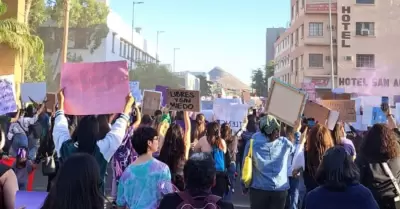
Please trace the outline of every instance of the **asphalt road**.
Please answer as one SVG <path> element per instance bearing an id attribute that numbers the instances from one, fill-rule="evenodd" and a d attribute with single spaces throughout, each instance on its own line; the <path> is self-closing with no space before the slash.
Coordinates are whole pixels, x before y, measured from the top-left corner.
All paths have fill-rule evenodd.
<path id="1" fill-rule="evenodd" d="M 240 181 L 236 181 L 235 187 L 236 189 L 232 199 L 235 206 L 235 209 L 249 209 L 249 197 L 246 195 L 242 195 L 241 188 L 239 182 Z M 35 172 L 35 178 L 33 186 L 35 191 L 45 191 L 47 187 L 47 177 L 43 176 L 41 172 L 41 168 L 39 164 L 36 174 Z M 111 192 L 112 172 L 110 167 L 109 165 L 108 171 L 109 175 L 107 176 L 106 189 L 106 193 L 108 196 Z"/>

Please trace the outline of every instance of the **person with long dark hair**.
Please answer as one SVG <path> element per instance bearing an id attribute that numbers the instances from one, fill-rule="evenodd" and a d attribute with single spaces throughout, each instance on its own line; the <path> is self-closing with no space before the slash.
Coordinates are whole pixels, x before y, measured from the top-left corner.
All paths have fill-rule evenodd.
<path id="1" fill-rule="evenodd" d="M 227 145 L 227 155 L 229 155 L 230 162 L 226 162 L 230 164 L 227 165 L 228 171 L 227 169 L 229 180 L 232 184 L 224 199 L 227 200 L 231 200 L 233 192 L 234 192 L 234 186 L 236 171 L 236 158 L 238 147 L 238 136 L 233 134 L 230 126 L 229 123 L 225 123 L 221 125 L 221 136 L 225 141 Z"/>
<path id="2" fill-rule="evenodd" d="M 217 122 L 212 122 L 207 125 L 206 136 L 202 137 L 198 142 L 194 148 L 195 152 L 203 152 L 212 153 L 213 157 L 214 157 L 216 169 L 217 169 L 216 182 L 215 186 L 212 189 L 212 193 L 221 197 L 224 197 L 225 193 L 228 192 L 229 181 L 228 176 L 226 171 L 227 167 L 225 157 L 227 150 L 227 146 L 225 140 L 221 137 L 220 128 L 220 124 Z"/>
<path id="3" fill-rule="evenodd" d="M 102 179 L 100 176 L 100 169 L 96 160 L 92 155 L 85 153 L 75 153 L 70 156 L 63 164 L 56 178 L 54 186 L 51 189 L 41 209 L 100 209 L 104 209 L 104 199 L 101 191 Z"/>
<path id="4" fill-rule="evenodd" d="M 257 131 L 258 129 L 257 125 L 256 116 L 253 114 L 247 116 L 247 122 L 246 126 L 241 135 L 238 142 L 238 149 L 237 158 L 236 156 L 237 161 L 236 165 L 238 169 L 237 170 L 240 175 L 241 171 L 241 168 L 244 151 L 245 147 L 247 143 L 251 138 Z"/>
<path id="5" fill-rule="evenodd" d="M 391 172 L 397 182 L 396 183 L 400 182 L 400 150 L 395 133 L 388 125 L 382 124 L 375 124 L 368 132 L 361 146 L 360 153 L 357 157 L 356 162 L 360 169 L 360 180 L 363 185 L 370 189 L 380 208 L 381 209 L 396 209 L 396 203 L 395 199 L 400 194 L 397 194 L 396 189 L 392 181 L 388 172 Z M 389 167 L 389 171 L 385 171 L 385 165 Z"/>
<path id="6" fill-rule="evenodd" d="M 194 148 L 200 139 L 206 135 L 206 119 L 204 115 L 205 114 L 199 113 L 201 114 L 197 114 L 191 131 L 191 146 L 193 152 Z"/>
<path id="7" fill-rule="evenodd" d="M 306 199 L 305 209 L 338 209 L 336 208 L 345 209 L 353 209 L 357 208 L 368 209 L 379 209 L 379 208 L 370 190 L 359 183 L 359 177 L 360 179 L 359 171 L 352 158 L 347 152 L 344 147 L 339 145 L 331 148 L 327 150 L 317 171 L 316 175 L 316 179 L 320 186 L 308 193 Z"/>
<path id="8" fill-rule="evenodd" d="M 168 129 L 164 139 L 164 143 L 161 145 L 161 149 L 160 154 L 158 159 L 168 165 L 170 169 L 173 183 L 179 190 L 184 190 L 183 172 L 183 168 L 185 163 L 189 156 L 191 127 L 190 120 L 188 112 L 184 111 L 185 130 L 182 129 L 180 125 L 176 124 L 172 124 Z"/>
<path id="9" fill-rule="evenodd" d="M 110 131 L 106 134 L 105 138 L 101 139 L 99 121 L 97 116 L 91 115 L 81 118 L 77 127 L 71 137 L 68 127 L 68 122 L 64 114 L 64 95 L 62 90 L 58 93 L 59 109 L 55 115 L 55 123 L 53 131 L 53 138 L 55 146 L 55 149 L 62 163 L 70 156 L 75 153 L 80 152 L 91 154 L 95 157 L 100 168 L 100 175 L 102 179 L 104 179 L 108 163 L 122 142 L 129 120 L 129 116 L 131 111 L 131 107 L 134 101 L 133 97 L 129 94 L 126 98 L 126 104 L 123 112 L 112 126 Z M 104 187 L 101 188 L 104 192 Z"/>
<path id="10" fill-rule="evenodd" d="M 158 147 L 158 133 L 154 128 L 148 127 L 139 127 L 134 133 L 131 139 L 133 147 L 139 155 L 137 159 L 127 167 L 122 175 L 118 184 L 117 200 L 116 202 L 118 207 L 126 209 L 130 209 L 157 208 L 159 203 L 162 198 L 163 193 L 160 188 L 162 184 L 167 184 L 171 182 L 171 175 L 169 167 L 167 165 L 153 157 L 153 153 L 157 151 Z M 172 192 L 172 188 L 167 188 L 167 193 Z"/>

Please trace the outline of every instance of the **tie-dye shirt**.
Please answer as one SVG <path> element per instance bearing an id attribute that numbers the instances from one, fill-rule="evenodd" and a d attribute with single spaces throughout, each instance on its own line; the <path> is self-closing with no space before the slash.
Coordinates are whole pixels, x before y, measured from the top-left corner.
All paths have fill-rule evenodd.
<path id="1" fill-rule="evenodd" d="M 141 164 L 131 164 L 123 173 L 121 177 L 118 185 L 117 198 L 117 205 L 121 207 L 126 206 L 130 209 L 156 209 L 158 205 L 162 198 L 163 191 L 160 186 L 166 183 L 171 182 L 171 176 L 169 168 L 167 165 L 158 160 L 154 158 L 150 160 Z"/>

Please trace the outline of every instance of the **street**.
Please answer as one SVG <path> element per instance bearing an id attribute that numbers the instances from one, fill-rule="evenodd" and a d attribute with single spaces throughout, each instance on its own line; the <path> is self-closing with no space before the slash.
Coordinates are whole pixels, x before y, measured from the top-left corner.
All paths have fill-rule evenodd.
<path id="1" fill-rule="evenodd" d="M 235 209 L 249 209 L 249 203 L 248 196 L 242 195 L 241 188 L 239 181 L 236 181 L 235 189 L 236 187 L 236 189 L 232 199 L 235 206 Z M 45 191 L 47 186 L 47 177 L 42 175 L 41 169 L 41 165 L 39 165 L 35 174 L 35 178 L 33 186 L 35 191 Z M 108 173 L 106 185 L 106 195 L 110 195 L 111 191 L 112 173 L 111 167 L 109 165 L 108 169 Z"/>

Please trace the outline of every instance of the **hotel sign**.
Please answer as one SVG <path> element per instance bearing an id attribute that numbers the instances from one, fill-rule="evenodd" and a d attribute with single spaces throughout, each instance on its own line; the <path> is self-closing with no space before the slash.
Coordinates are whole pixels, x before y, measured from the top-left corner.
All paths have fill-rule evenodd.
<path id="1" fill-rule="evenodd" d="M 351 15 L 351 10 L 350 6 L 342 6 L 341 10 L 342 10 L 341 20 L 342 22 L 343 29 L 341 33 L 341 40 L 342 38 L 341 44 L 342 48 L 350 48 L 350 45 L 347 40 L 350 40 L 351 38 L 350 25 L 351 18 L 350 13 Z"/>
<path id="2" fill-rule="evenodd" d="M 325 13 L 329 12 L 329 2 L 331 2 L 331 9 L 333 13 L 336 13 L 337 9 L 337 0 L 304 0 L 306 1 L 305 10 L 306 13 Z"/>

